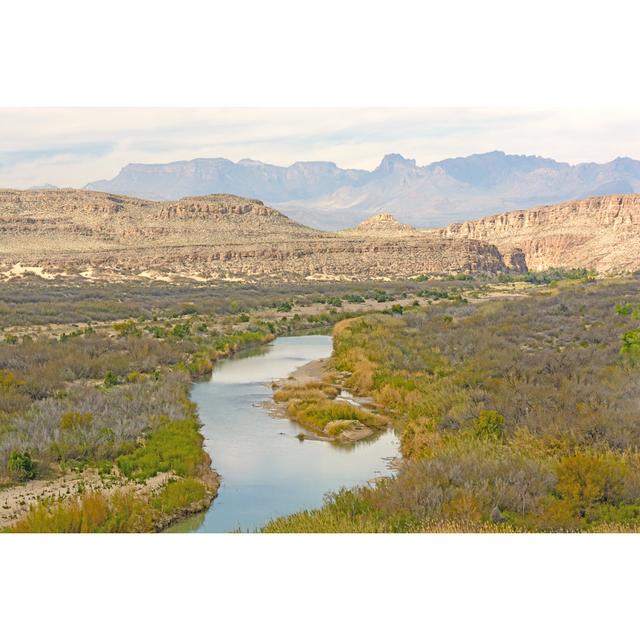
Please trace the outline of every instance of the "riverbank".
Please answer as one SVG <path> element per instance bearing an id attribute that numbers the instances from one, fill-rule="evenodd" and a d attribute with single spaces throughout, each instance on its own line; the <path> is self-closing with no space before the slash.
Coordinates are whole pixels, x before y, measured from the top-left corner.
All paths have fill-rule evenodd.
<path id="1" fill-rule="evenodd" d="M 276 519 L 261 530 L 271 532 L 634 532 L 640 524 L 640 500 L 636 379 L 630 374 L 638 367 L 636 301 L 640 282 L 636 277 L 601 282 L 567 282 L 516 300 L 493 299 L 478 305 L 453 302 L 395 315 L 366 316 L 337 324 L 334 333 L 334 361 L 339 369 L 350 373 L 348 385 L 354 394 L 370 395 L 398 425 L 403 461 L 396 477 L 374 485 L 345 490 L 329 497 L 323 507 Z"/>
<path id="2" fill-rule="evenodd" d="M 194 406 L 189 404 L 189 415 L 185 420 L 166 421 L 150 434 L 144 444 L 116 461 L 116 465 L 99 469 L 89 468 L 47 480 L 37 480 L 2 491 L 3 531 L 27 533 L 72 532 L 142 532 L 160 531 L 178 520 L 208 508 L 216 496 L 220 485 L 220 477 L 211 467 L 211 459 L 204 449 L 200 426 Z"/>
<path id="3" fill-rule="evenodd" d="M 90 381 L 77 388 L 95 394 L 98 402 L 102 396 L 115 399 L 106 417 L 112 423 L 125 405 L 118 398 L 137 399 L 149 412 L 147 429 L 142 429 L 133 446 L 127 445 L 114 450 L 122 455 L 99 461 L 75 461 L 40 465 L 38 459 L 25 458 L 43 477 L 14 482 L 0 489 L 0 531 L 41 532 L 72 531 L 160 531 L 181 518 L 207 509 L 216 497 L 220 484 L 220 477 L 211 467 L 211 459 L 204 449 L 197 412 L 188 397 L 191 382 L 212 366 L 202 361 L 220 360 L 253 346 L 267 343 L 274 338 L 273 334 L 250 332 L 230 335 L 206 348 L 201 340 L 199 352 L 194 355 L 189 343 L 184 343 L 185 357 L 166 371 L 149 374 L 137 373 L 122 383 L 116 380 L 108 387 L 94 391 Z M 55 445 L 60 452 L 78 450 L 77 440 L 86 450 L 87 430 L 92 429 L 96 420 L 95 414 L 75 411 L 63 413 L 57 426 L 62 442 Z M 145 414 L 136 416 L 134 407 L 132 417 L 144 422 Z M 101 433 L 107 434 L 112 431 L 102 427 Z"/>
<path id="4" fill-rule="evenodd" d="M 209 466 L 200 473 L 199 479 L 205 487 L 205 495 L 199 500 L 194 501 L 176 509 L 160 518 L 154 524 L 154 528 L 155 532 L 161 532 L 173 525 L 189 517 L 202 513 L 211 507 L 218 494 L 221 483 L 221 476 L 211 467 L 209 462 Z"/>

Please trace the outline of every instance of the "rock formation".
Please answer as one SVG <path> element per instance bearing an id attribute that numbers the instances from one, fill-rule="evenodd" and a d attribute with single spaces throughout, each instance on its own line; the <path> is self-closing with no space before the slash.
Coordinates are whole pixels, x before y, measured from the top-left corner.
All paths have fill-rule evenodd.
<path id="1" fill-rule="evenodd" d="M 552 267 L 580 267 L 592 269 L 601 273 L 616 273 L 640 270 L 640 194 L 613 196 L 599 196 L 576 201 L 490 216 L 479 220 L 450 225 L 444 229 L 433 232 L 442 238 L 457 239 L 473 239 L 488 242 L 498 247 L 507 265 L 514 266 L 512 261 L 520 261 L 523 257 L 529 270 L 540 270 Z"/>
<path id="2" fill-rule="evenodd" d="M 228 195 L 201 196 L 158 202 L 83 190 L 0 190 L 0 278 L 30 271 L 42 274 L 83 273 L 95 277 L 145 277 L 161 279 L 236 280 L 357 279 L 410 277 L 429 273 L 518 272 L 556 267 L 585 267 L 605 274 L 640 270 L 640 195 L 605 196 L 492 216 L 434 230 L 418 230 L 397 221 L 390 213 L 379 214 L 352 229 L 340 232 L 326 232 L 303 226 L 260 201 Z"/>
<path id="3" fill-rule="evenodd" d="M 405 235 L 418 233 L 417 230 L 409 225 L 400 223 L 391 213 L 385 212 L 373 216 L 362 222 L 352 229 L 345 230 L 344 233 L 354 234 L 358 235 L 389 236 Z"/>
<path id="4" fill-rule="evenodd" d="M 386 218 L 382 221 L 395 229 L 395 233 L 332 233 L 315 230 L 297 223 L 259 201 L 224 195 L 183 198 L 177 201 L 157 202 L 96 192 L 63 189 L 39 191 L 0 191 L 0 274 L 23 273 L 26 267 L 39 273 L 85 273 L 92 277 L 139 276 L 162 279 L 188 278 L 205 280 L 224 279 L 244 280 L 353 279 L 406 277 L 428 273 L 487 272 L 505 271 L 506 267 L 497 249 L 486 242 L 473 239 L 449 239 L 422 233 L 398 236 L 397 227 Z"/>

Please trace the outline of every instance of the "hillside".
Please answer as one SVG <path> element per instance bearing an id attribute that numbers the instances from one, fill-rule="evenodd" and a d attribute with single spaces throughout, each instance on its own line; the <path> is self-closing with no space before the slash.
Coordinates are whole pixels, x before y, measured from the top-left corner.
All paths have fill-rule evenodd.
<path id="1" fill-rule="evenodd" d="M 449 226 L 434 233 L 443 238 L 483 240 L 497 246 L 506 261 L 515 250 L 522 250 L 528 269 L 536 271 L 552 267 L 581 267 L 603 272 L 614 272 L 635 271 L 640 269 L 640 195 L 629 195 L 595 197 L 560 204 L 501 214 Z"/>
<path id="2" fill-rule="evenodd" d="M 432 272 L 447 273 L 506 270 L 502 259 L 495 246 L 473 239 L 449 239 L 421 233 L 396 239 L 386 234 L 338 234 L 315 230 L 297 223 L 259 201 L 225 195 L 186 198 L 176 201 L 157 202 L 96 192 L 66 189 L 35 191 L 0 191 L 0 273 L 7 277 L 31 270 L 47 276 L 79 273 L 91 278 L 133 276 L 167 280 L 186 278 L 194 280 L 232 279 L 245 280 L 353 279 L 407 277 Z"/>
<path id="3" fill-rule="evenodd" d="M 162 164 L 131 164 L 124 167 L 115 178 L 89 183 L 87 189 L 160 200 L 224 192 L 262 200 L 300 222 L 323 229 L 341 229 L 354 226 L 372 215 L 385 211 L 393 211 L 400 221 L 418 227 L 442 226 L 495 213 L 588 197 L 640 191 L 640 162 L 629 158 L 618 158 L 605 164 L 583 163 L 574 165 L 536 156 L 514 155 L 495 151 L 464 157 L 447 159 L 422 166 L 398 154 L 388 154 L 373 171 L 342 169 L 332 162 L 297 162 L 285 168 L 252 160 L 242 160 L 236 163 L 223 158 L 200 159 Z"/>
<path id="4" fill-rule="evenodd" d="M 373 216 L 362 222 L 352 229 L 346 229 L 343 233 L 379 236 L 394 236 L 421 233 L 409 225 L 399 222 L 391 213 L 385 212 Z"/>

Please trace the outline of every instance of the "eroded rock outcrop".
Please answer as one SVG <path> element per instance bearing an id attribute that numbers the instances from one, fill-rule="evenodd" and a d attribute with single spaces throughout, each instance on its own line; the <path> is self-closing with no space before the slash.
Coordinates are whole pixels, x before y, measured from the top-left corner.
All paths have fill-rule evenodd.
<path id="1" fill-rule="evenodd" d="M 494 272 L 507 270 L 505 264 L 495 245 L 471 238 L 447 238 L 416 232 L 409 233 L 389 216 L 378 217 L 377 226 L 371 223 L 369 232 L 334 233 L 315 230 L 297 223 L 259 201 L 228 195 L 192 197 L 173 202 L 158 202 L 95 192 L 63 189 L 38 191 L 0 191 L 0 272 L 8 273 L 17 266 L 42 268 L 45 273 L 77 273 L 135 275 L 162 277 L 178 276 L 201 279 L 354 279 L 407 277 L 427 273 Z"/>
<path id="2" fill-rule="evenodd" d="M 416 233 L 416 229 L 409 225 L 400 222 L 390 213 L 384 212 L 375 215 L 362 222 L 352 229 L 345 230 L 344 233 L 365 235 L 386 236 L 406 235 Z"/>
<path id="3" fill-rule="evenodd" d="M 640 193 L 627 195 L 602 196 L 491 216 L 446 227 L 433 233 L 441 238 L 456 239 L 474 239 L 497 245 L 507 266 L 513 268 L 523 255 L 529 270 L 540 270 L 552 267 L 580 267 L 592 269 L 601 273 L 616 273 L 640 270 Z"/>

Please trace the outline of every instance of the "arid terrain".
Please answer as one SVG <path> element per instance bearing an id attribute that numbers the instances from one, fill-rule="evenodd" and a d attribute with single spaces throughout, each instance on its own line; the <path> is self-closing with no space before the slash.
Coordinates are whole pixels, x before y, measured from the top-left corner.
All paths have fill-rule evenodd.
<path id="1" fill-rule="evenodd" d="M 496 248 L 485 242 L 472 239 L 448 239 L 412 232 L 401 238 L 391 237 L 382 231 L 379 235 L 323 232 L 299 224 L 259 201 L 224 195 L 185 198 L 175 202 L 158 202 L 77 190 L 0 191 L 0 271 L 8 275 L 21 273 L 26 268 L 35 268 L 46 277 L 56 273 L 83 273 L 89 278 L 120 273 L 156 279 L 175 277 L 229 280 L 353 279 L 413 276 L 431 272 L 453 273 L 482 271 L 495 272 L 504 270 L 505 266 Z"/>
<path id="2" fill-rule="evenodd" d="M 428 274 L 526 272 L 558 267 L 591 269 L 601 273 L 632 272 L 640 267 L 640 195 L 604 196 L 493 216 L 440 229 L 419 230 L 397 221 L 391 213 L 379 214 L 351 229 L 335 232 L 320 231 L 297 223 L 261 202 L 230 195 L 209 195 L 159 202 L 84 190 L 45 190 L 0 190 L 0 277 L 5 279 L 31 272 L 45 278 L 78 274 L 88 279 L 138 278 L 169 281 L 243 281 L 350 280 L 404 278 Z"/>

